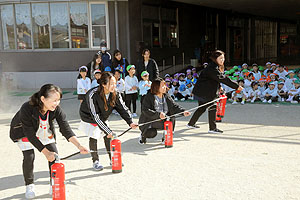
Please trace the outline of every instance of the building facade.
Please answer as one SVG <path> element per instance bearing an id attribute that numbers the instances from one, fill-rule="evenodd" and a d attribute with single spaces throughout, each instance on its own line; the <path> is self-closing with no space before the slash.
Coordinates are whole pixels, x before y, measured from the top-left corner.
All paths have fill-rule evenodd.
<path id="1" fill-rule="evenodd" d="M 151 51 L 151 55 L 158 63 L 162 72 L 166 66 L 184 65 L 191 64 L 191 59 L 196 59 L 201 63 L 206 61 L 206 55 L 214 49 L 220 49 L 226 52 L 227 65 L 237 65 L 245 62 L 263 64 L 267 61 L 278 62 L 284 64 L 298 64 L 300 60 L 300 32 L 299 19 L 283 19 L 271 17 L 266 17 L 207 7 L 174 1 L 162 0 L 50 0 L 22 0 L 16 1 L 0 0 L 0 59 L 3 71 L 9 79 L 14 79 L 17 87 L 35 88 L 46 82 L 50 81 L 58 84 L 62 87 L 75 87 L 76 82 L 77 70 L 81 65 L 85 65 L 91 61 L 93 56 L 99 49 L 100 42 L 103 40 L 107 41 L 109 53 L 119 48 L 130 63 L 135 64 L 141 57 L 141 50 L 148 47 Z M 56 80 L 61 75 L 63 80 Z"/>

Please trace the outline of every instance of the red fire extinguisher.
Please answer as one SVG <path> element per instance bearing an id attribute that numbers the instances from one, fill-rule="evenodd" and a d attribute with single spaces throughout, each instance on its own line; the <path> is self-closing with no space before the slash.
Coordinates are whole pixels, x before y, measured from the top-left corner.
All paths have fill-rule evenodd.
<path id="1" fill-rule="evenodd" d="M 117 139 L 115 135 L 114 136 L 111 142 L 111 151 L 112 167 L 112 172 L 114 173 L 118 173 L 122 172 L 122 167 L 121 150 L 121 141 Z"/>
<path id="2" fill-rule="evenodd" d="M 55 162 L 51 167 L 51 172 L 52 190 L 52 199 L 55 200 L 64 200 L 66 199 L 65 190 L 65 168 L 63 163 L 60 163 L 60 160 L 57 154 L 55 154 Z"/>
<path id="3" fill-rule="evenodd" d="M 227 100 L 227 96 L 224 94 L 220 95 L 220 98 L 223 98 L 219 100 L 219 108 L 218 117 L 219 117 L 223 118 L 225 114 L 225 108 Z"/>
<path id="4" fill-rule="evenodd" d="M 164 128 L 165 144 L 165 148 L 169 148 L 173 147 L 173 125 L 171 121 L 169 120 L 171 119 L 167 119 L 164 123 Z"/>

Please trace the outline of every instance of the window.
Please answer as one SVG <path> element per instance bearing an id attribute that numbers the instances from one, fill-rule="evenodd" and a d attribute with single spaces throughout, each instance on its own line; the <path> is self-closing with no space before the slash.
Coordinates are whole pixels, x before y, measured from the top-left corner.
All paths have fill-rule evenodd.
<path id="1" fill-rule="evenodd" d="M 100 46 L 101 41 L 104 40 L 108 41 L 107 38 L 107 33 L 106 28 L 107 30 L 106 23 L 106 11 L 105 4 L 91 4 L 91 37 L 92 41 L 91 44 L 92 48 L 99 48 Z"/>
<path id="2" fill-rule="evenodd" d="M 30 4 L 16 4 L 15 7 L 16 20 L 17 40 L 17 48 L 20 49 L 32 49 L 31 36 L 31 25 L 30 8 Z"/>
<path id="3" fill-rule="evenodd" d="M 37 49 L 43 49 L 50 48 L 50 41 L 49 22 L 49 15 L 48 4 L 46 3 L 39 3 L 35 4 L 32 4 L 32 14 L 33 30 L 33 34 L 34 48 Z"/>
<path id="4" fill-rule="evenodd" d="M 15 43 L 14 26 L 13 7 L 12 5 L 3 5 L 2 7 L 1 5 L 1 11 L 2 27 L 3 43 L 4 50 L 15 49 Z"/>
<path id="5" fill-rule="evenodd" d="M 51 22 L 52 40 L 52 44 L 53 48 L 69 48 L 69 28 L 68 24 L 69 19 L 68 14 L 67 3 L 51 3 L 50 6 Z"/>
<path id="6" fill-rule="evenodd" d="M 88 30 L 88 25 L 87 8 L 87 4 L 85 3 L 70 3 L 70 18 L 71 30 L 71 34 L 72 48 L 87 48 L 89 47 Z"/>

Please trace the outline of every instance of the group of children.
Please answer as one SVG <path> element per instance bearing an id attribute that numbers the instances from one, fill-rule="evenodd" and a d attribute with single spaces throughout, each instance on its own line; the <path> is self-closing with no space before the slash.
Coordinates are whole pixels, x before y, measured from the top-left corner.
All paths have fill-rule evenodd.
<path id="1" fill-rule="evenodd" d="M 232 102 L 232 104 L 238 104 L 240 101 L 242 105 L 246 102 L 254 103 L 256 101 L 260 101 L 264 103 L 270 103 L 279 101 L 284 102 L 299 103 L 300 87 L 300 70 L 289 70 L 284 66 L 273 63 L 267 62 L 265 66 L 266 67 L 260 66 L 254 63 L 251 67 L 245 63 L 241 66 L 234 66 L 232 69 L 225 71 L 225 75 L 232 80 L 237 82 L 241 86 L 245 88 L 239 93 L 230 88 L 223 84 L 222 87 L 227 96 Z"/>

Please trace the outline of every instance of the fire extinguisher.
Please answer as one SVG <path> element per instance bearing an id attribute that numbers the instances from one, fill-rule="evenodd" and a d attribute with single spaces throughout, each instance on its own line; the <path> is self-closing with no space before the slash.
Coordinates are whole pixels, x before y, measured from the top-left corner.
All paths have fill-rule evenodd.
<path id="1" fill-rule="evenodd" d="M 51 173 L 52 191 L 52 199 L 55 200 L 64 200 L 66 199 L 65 190 L 65 168 L 63 163 L 60 163 L 59 155 L 55 154 L 55 162 L 51 167 Z"/>
<path id="2" fill-rule="evenodd" d="M 218 118 L 219 117 L 223 118 L 225 113 L 225 108 L 227 100 L 227 96 L 225 94 L 221 94 L 223 95 L 219 95 L 221 96 L 219 97 L 223 99 L 220 99 L 218 103 L 219 105 L 218 104 L 219 109 L 217 109 L 218 113 L 217 111 Z"/>
<path id="3" fill-rule="evenodd" d="M 173 147 L 173 125 L 169 118 L 164 122 L 164 128 L 165 144 L 165 148 L 169 148 Z"/>
<path id="4" fill-rule="evenodd" d="M 113 135 L 113 138 L 111 142 L 111 151 L 112 167 L 112 172 L 114 173 L 118 173 L 122 172 L 122 167 L 121 150 L 121 141 L 117 139 L 117 136 L 115 135 Z"/>

